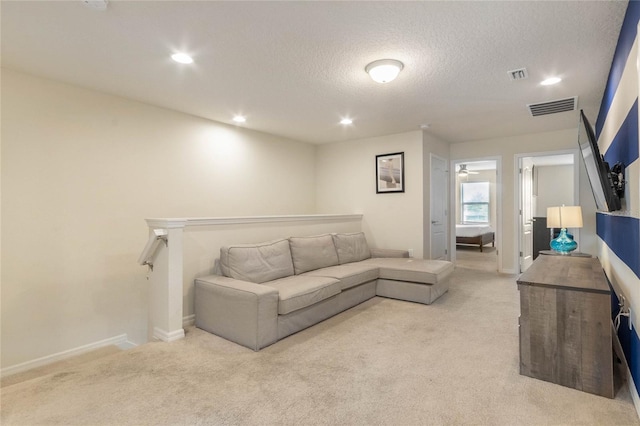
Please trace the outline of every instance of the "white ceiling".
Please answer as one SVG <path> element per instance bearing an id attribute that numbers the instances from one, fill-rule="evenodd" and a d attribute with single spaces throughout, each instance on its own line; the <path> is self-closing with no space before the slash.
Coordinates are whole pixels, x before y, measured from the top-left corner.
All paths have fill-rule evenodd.
<path id="1" fill-rule="evenodd" d="M 499 2 L 268 2 L 110 1 L 106 11 L 94 11 L 78 1 L 1 1 L 2 66 L 227 123 L 235 113 L 247 115 L 245 127 L 311 143 L 325 143 L 418 130 L 421 124 L 430 123 L 429 132 L 451 143 L 578 127 L 577 111 L 531 118 L 525 104 L 579 96 L 579 106 L 595 122 L 626 6 L 627 1 Z M 383 85 L 373 82 L 363 70 L 370 61 L 384 58 L 399 59 L 406 66 L 396 81 Z M 174 63 L 168 56 L 178 50 L 190 53 L 196 62 L 189 66 Z M 506 72 L 526 66 L 529 79 L 511 83 Z M 564 79 L 558 86 L 539 86 L 541 79 L 557 74 Z M 355 121 L 348 127 L 337 124 L 346 115 Z"/>

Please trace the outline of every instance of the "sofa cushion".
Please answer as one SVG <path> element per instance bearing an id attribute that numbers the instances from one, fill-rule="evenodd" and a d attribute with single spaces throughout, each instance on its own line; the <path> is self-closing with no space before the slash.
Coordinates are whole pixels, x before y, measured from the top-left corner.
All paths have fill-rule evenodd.
<path id="1" fill-rule="evenodd" d="M 338 265 L 338 257 L 331 234 L 322 235 L 306 237 L 293 237 L 289 238 L 290 245 L 295 274 L 301 274 L 305 272 L 325 267 Z"/>
<path id="2" fill-rule="evenodd" d="M 221 248 L 220 263 L 222 272 L 225 276 L 241 280 L 257 283 L 261 283 L 293 275 L 294 271 L 289 243 L 287 239 L 282 239 L 263 243 L 226 246 Z"/>
<path id="3" fill-rule="evenodd" d="M 367 259 L 371 257 L 371 252 L 367 243 L 364 233 L 361 232 L 357 233 L 332 234 L 340 265 L 343 264 L 360 261 Z"/>
<path id="4" fill-rule="evenodd" d="M 408 258 L 371 258 L 362 262 L 371 265 L 375 265 L 379 267 L 379 278 L 400 281 L 430 284 L 435 284 L 440 282 L 446 278 L 454 269 L 454 264 L 448 261 Z"/>
<path id="5" fill-rule="evenodd" d="M 267 285 L 278 290 L 279 294 L 278 313 L 282 315 L 313 305 L 321 301 L 341 293 L 339 282 L 337 279 L 326 277 L 306 276 L 298 275 L 275 280 L 270 282 Z"/>
<path id="6" fill-rule="evenodd" d="M 329 267 L 307 272 L 302 276 L 318 276 L 331 277 L 340 280 L 340 287 L 342 291 L 370 281 L 376 280 L 378 278 L 379 268 L 375 265 L 360 262 L 351 263 Z"/>

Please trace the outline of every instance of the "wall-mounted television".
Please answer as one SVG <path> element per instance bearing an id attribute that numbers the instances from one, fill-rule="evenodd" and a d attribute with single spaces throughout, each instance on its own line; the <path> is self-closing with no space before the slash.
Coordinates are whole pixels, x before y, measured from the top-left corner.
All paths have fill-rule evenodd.
<path id="1" fill-rule="evenodd" d="M 597 210 L 609 212 L 622 209 L 620 197 L 624 195 L 624 185 L 623 166 L 621 163 L 617 163 L 612 171 L 609 166 L 600 153 L 594 131 L 585 115 L 581 109 L 578 137 L 578 143 L 586 168 L 590 184 L 596 202 Z"/>

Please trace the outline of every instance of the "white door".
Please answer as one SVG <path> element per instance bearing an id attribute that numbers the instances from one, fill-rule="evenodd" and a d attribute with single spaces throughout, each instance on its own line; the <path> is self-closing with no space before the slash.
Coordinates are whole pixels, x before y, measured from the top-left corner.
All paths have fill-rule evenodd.
<path id="1" fill-rule="evenodd" d="M 447 260 L 447 215 L 448 193 L 446 161 L 438 156 L 431 154 L 430 181 L 430 247 L 431 259 Z"/>
<path id="2" fill-rule="evenodd" d="M 521 164 L 521 169 L 520 178 L 522 187 L 521 194 L 520 217 L 521 224 L 520 247 L 520 272 L 524 272 L 530 267 L 533 262 L 533 162 L 531 158 L 523 158 Z"/>

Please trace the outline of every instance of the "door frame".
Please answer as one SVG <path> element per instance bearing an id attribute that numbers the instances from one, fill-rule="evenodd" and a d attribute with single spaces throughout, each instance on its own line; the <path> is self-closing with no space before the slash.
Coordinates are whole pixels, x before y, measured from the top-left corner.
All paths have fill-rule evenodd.
<path id="1" fill-rule="evenodd" d="M 456 165 L 476 162 L 491 161 L 495 161 L 496 165 L 496 217 L 495 244 L 497 255 L 497 272 L 503 272 L 503 256 L 501 248 L 502 246 L 502 217 L 503 213 L 502 198 L 503 187 L 502 180 L 502 156 L 490 156 L 484 157 L 467 158 L 451 160 L 449 177 L 450 185 L 449 212 L 455 212 L 457 199 L 455 200 Z M 449 217 L 450 227 L 450 245 L 451 261 L 455 262 L 456 258 L 455 221 L 455 214 L 450 213 Z"/>
<path id="2" fill-rule="evenodd" d="M 579 179 L 580 171 L 580 161 L 578 149 L 566 149 L 564 150 L 550 151 L 527 153 L 519 153 L 514 155 L 514 182 L 517 187 L 517 195 L 514 196 L 514 205 L 513 214 L 514 220 L 517 224 L 516 231 L 514 234 L 513 239 L 515 249 L 513 255 L 516 275 L 521 273 L 520 254 L 522 250 L 521 244 L 522 222 L 520 219 L 520 209 L 522 205 L 522 177 L 519 171 L 521 167 L 522 159 L 530 157 L 540 157 L 573 154 L 574 178 L 574 193 L 573 197 L 574 201 L 574 205 L 580 205 L 579 195 L 580 185 Z M 576 241 L 579 243 L 580 230 L 577 230 L 575 237 Z"/>
<path id="3" fill-rule="evenodd" d="M 429 219 L 427 223 L 429 227 L 429 258 L 433 260 L 432 246 L 433 242 L 432 231 L 432 220 L 433 198 L 434 195 L 432 174 L 433 172 L 433 159 L 436 158 L 444 164 L 445 171 L 444 169 L 445 180 L 451 181 L 451 177 L 447 170 L 448 160 L 445 158 L 432 153 L 430 153 L 429 162 L 430 199 L 429 210 L 429 214 L 428 212 Z M 449 200 L 451 197 L 447 190 L 448 182 L 445 182 L 444 190 L 442 191 L 447 198 L 445 201 L 445 222 L 444 226 L 445 240 L 444 244 L 445 246 L 445 259 L 451 260 L 450 242 L 451 238 L 450 228 L 451 218 L 451 210 L 449 207 Z"/>

